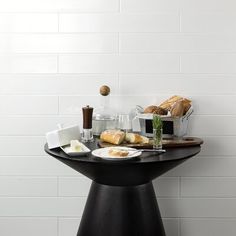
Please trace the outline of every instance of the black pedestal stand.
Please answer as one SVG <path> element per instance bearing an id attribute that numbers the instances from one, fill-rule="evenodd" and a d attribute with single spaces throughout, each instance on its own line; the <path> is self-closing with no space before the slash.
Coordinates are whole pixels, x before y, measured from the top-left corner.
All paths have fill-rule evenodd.
<path id="1" fill-rule="evenodd" d="M 146 184 L 134 186 L 115 186 L 103 185 L 93 182 L 91 187 L 77 236 L 165 236 L 165 233 L 157 202 L 152 183 L 150 182 Z"/>

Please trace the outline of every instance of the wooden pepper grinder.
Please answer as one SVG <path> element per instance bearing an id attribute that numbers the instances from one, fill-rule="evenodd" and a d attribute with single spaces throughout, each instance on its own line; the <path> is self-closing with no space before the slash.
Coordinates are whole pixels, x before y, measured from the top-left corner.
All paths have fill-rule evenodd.
<path id="1" fill-rule="evenodd" d="M 92 123 L 93 108 L 88 105 L 87 106 L 82 108 L 83 116 L 83 130 L 82 141 L 85 142 L 89 142 L 93 141 Z"/>

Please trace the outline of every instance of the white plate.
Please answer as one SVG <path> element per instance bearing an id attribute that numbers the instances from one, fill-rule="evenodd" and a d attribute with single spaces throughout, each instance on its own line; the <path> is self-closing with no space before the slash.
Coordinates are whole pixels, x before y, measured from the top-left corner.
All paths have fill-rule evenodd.
<path id="1" fill-rule="evenodd" d="M 81 144 L 82 151 L 78 152 L 76 152 L 72 150 L 71 149 L 70 145 L 61 147 L 61 148 L 67 155 L 72 156 L 85 156 L 91 152 L 92 151 L 83 144 Z"/>
<path id="2" fill-rule="evenodd" d="M 142 153 L 143 152 L 136 150 L 138 149 L 125 147 L 117 146 L 119 147 L 109 147 L 97 149 L 93 151 L 92 150 L 92 155 L 108 160 L 119 160 L 119 161 L 132 159 L 141 155 Z M 109 150 L 111 149 L 115 149 L 127 151 L 130 153 L 127 156 L 123 157 L 116 157 L 109 155 Z"/>

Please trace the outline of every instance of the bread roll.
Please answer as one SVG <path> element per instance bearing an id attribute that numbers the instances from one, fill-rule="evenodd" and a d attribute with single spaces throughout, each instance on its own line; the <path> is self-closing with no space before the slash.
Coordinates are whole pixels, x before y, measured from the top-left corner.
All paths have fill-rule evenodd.
<path id="1" fill-rule="evenodd" d="M 168 110 L 165 109 L 160 107 L 156 107 L 158 108 L 153 112 L 153 114 L 162 115 L 167 115 L 168 114 Z"/>
<path id="2" fill-rule="evenodd" d="M 153 105 L 146 107 L 144 111 L 144 113 L 153 113 L 157 108 L 157 106 Z"/>
<path id="3" fill-rule="evenodd" d="M 149 142 L 149 138 L 142 136 L 138 134 L 131 133 L 127 133 L 125 136 L 125 141 L 132 144 L 148 144 Z"/>
<path id="4" fill-rule="evenodd" d="M 100 140 L 102 140 L 102 141 L 117 145 L 121 144 L 124 141 L 125 137 L 125 133 L 123 131 L 117 130 L 107 130 L 103 132 L 102 132 L 100 136 Z"/>
<path id="5" fill-rule="evenodd" d="M 152 106 L 148 106 L 144 111 L 144 113 L 149 113 L 161 115 L 167 115 L 168 111 L 167 110 L 157 106 L 151 105 Z"/>

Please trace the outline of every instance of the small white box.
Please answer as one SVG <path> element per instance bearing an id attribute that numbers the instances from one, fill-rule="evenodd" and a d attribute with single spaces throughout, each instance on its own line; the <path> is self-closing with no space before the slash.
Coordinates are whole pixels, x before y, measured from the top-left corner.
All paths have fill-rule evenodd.
<path id="1" fill-rule="evenodd" d="M 72 125 L 74 126 L 64 127 L 59 129 L 46 133 L 46 138 L 48 145 L 49 149 L 51 149 L 66 145 L 70 144 L 70 141 L 73 140 L 81 140 L 80 129 L 78 125 Z"/>

